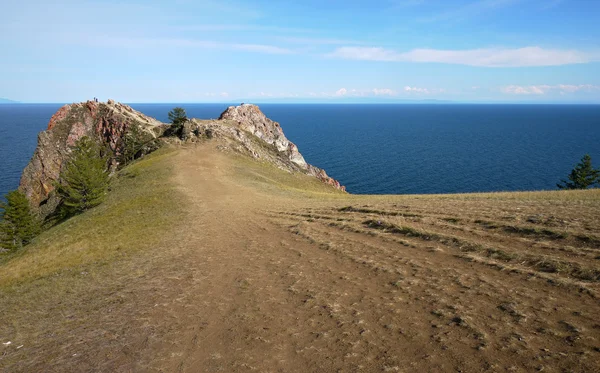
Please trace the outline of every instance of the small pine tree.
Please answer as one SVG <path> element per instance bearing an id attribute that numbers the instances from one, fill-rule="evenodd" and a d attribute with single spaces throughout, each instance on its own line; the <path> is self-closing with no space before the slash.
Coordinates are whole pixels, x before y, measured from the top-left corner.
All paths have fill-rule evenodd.
<path id="1" fill-rule="evenodd" d="M 142 156 L 155 150 L 159 147 L 159 143 L 151 134 L 144 131 L 139 124 L 134 123 L 126 134 L 122 137 L 122 147 L 119 162 L 121 166 L 125 166 L 134 160 Z"/>
<path id="2" fill-rule="evenodd" d="M 58 195 L 62 198 L 61 211 L 61 215 L 65 217 L 77 214 L 94 207 L 102 203 L 106 196 L 109 184 L 109 175 L 107 169 L 107 162 L 106 158 L 102 156 L 100 148 L 97 143 L 88 137 L 84 137 L 75 144 L 70 158 L 61 173 L 60 180 L 56 187 Z"/>
<path id="3" fill-rule="evenodd" d="M 184 123 L 188 120 L 186 113 L 184 109 L 180 107 L 176 107 L 168 113 L 168 117 L 171 123 L 171 127 L 165 133 L 170 136 L 174 135 L 177 136 L 181 136 L 181 131 L 182 133 Z"/>
<path id="4" fill-rule="evenodd" d="M 32 213 L 29 201 L 23 192 L 16 190 L 9 192 L 6 196 L 6 203 L 0 203 L 0 209 L 3 209 L 0 213 L 0 246 L 6 249 L 13 250 L 28 244 L 39 233 L 41 229 L 39 221 L 36 216 Z"/>
<path id="5" fill-rule="evenodd" d="M 586 154 L 571 172 L 568 177 L 569 181 L 563 180 L 556 186 L 560 189 L 585 189 L 597 183 L 600 183 L 600 170 L 593 169 L 591 162 L 591 155 Z"/>

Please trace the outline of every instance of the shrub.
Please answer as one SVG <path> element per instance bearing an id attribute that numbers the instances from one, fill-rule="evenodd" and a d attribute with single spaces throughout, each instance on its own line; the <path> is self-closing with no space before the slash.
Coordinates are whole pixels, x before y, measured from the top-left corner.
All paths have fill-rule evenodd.
<path id="1" fill-rule="evenodd" d="M 40 224 L 38 219 L 31 210 L 29 200 L 22 192 L 17 190 L 9 192 L 6 196 L 6 203 L 0 203 L 0 209 L 3 209 L 0 213 L 0 246 L 5 249 L 12 250 L 17 249 L 28 244 L 40 231 Z"/>

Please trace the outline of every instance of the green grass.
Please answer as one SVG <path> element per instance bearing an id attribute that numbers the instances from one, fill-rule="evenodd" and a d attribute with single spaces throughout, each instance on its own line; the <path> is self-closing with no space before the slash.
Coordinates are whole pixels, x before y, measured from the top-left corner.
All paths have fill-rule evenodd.
<path id="1" fill-rule="evenodd" d="M 234 177 L 245 182 L 249 182 L 262 189 L 270 192 L 283 193 L 290 197 L 326 199 L 328 200 L 340 198 L 347 198 L 348 194 L 342 192 L 322 182 L 316 178 L 299 172 L 292 173 L 287 171 L 282 170 L 270 162 L 259 160 L 242 155 L 234 154 Z"/>
<path id="2" fill-rule="evenodd" d="M 169 149 L 163 149 L 125 168 L 113 182 L 108 198 L 102 205 L 70 219 L 44 232 L 29 245 L 17 253 L 6 256 L 0 260 L 0 288 L 34 280 L 89 266 L 105 264 L 119 258 L 156 245 L 175 225 L 180 217 L 181 200 L 169 179 L 171 175 L 171 167 L 168 160 L 175 153 Z"/>

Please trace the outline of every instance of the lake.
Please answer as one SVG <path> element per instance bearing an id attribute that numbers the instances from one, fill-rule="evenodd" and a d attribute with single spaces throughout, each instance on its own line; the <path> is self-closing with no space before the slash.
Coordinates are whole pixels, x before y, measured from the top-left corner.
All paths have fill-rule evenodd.
<path id="1" fill-rule="evenodd" d="M 307 162 L 325 169 L 329 175 L 339 180 L 351 193 L 368 194 L 407 194 L 542 190 L 556 189 L 556 183 L 567 175 L 585 153 L 589 153 L 597 169 L 600 165 L 600 105 L 493 105 L 435 104 L 261 104 L 261 108 L 267 116 L 280 123 L 287 137 L 298 145 Z M 21 171 L 32 156 L 37 140 L 37 134 L 46 128 L 49 119 L 62 104 L 2 104 L 0 108 L 0 191 L 2 195 L 18 186 Z M 229 104 L 130 104 L 134 108 L 166 123 L 168 111 L 177 106 L 185 107 L 188 117 L 217 118 Z"/>

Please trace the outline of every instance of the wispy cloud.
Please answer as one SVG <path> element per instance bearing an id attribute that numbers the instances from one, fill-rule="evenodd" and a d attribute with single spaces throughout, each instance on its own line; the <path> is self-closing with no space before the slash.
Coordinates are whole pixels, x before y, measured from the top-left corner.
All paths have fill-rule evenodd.
<path id="1" fill-rule="evenodd" d="M 342 88 L 335 92 L 334 96 L 340 97 L 345 96 L 348 94 L 348 90 L 346 88 Z"/>
<path id="2" fill-rule="evenodd" d="M 187 25 L 176 27 L 177 30 L 186 31 L 204 31 L 209 32 L 214 31 L 218 32 L 239 31 L 260 31 L 284 33 L 311 34 L 317 32 L 317 30 L 306 28 L 296 28 L 275 26 L 248 24 L 201 24 L 199 25 Z"/>
<path id="3" fill-rule="evenodd" d="M 378 89 L 376 88 L 372 90 L 372 93 L 376 96 L 394 96 L 398 94 L 396 91 L 388 88 Z"/>
<path id="4" fill-rule="evenodd" d="M 405 86 L 404 89 L 405 92 L 410 93 L 415 93 L 428 94 L 430 93 L 429 89 L 425 88 L 413 87 L 409 86 Z"/>
<path id="5" fill-rule="evenodd" d="M 330 38 L 308 37 L 277 37 L 274 39 L 284 42 L 292 44 L 322 45 L 357 45 L 364 44 L 364 42 L 354 40 L 342 39 Z"/>
<path id="6" fill-rule="evenodd" d="M 338 90 L 332 95 L 324 94 L 325 96 L 342 97 L 358 97 L 381 96 L 397 96 L 398 92 L 392 89 L 388 88 L 376 88 L 364 90 L 342 88 Z"/>
<path id="7" fill-rule="evenodd" d="M 183 48 L 215 49 L 241 51 L 268 54 L 291 54 L 296 53 L 292 50 L 287 48 L 272 45 L 260 44 L 228 43 L 203 40 L 175 38 L 133 38 L 111 37 L 88 37 L 83 41 L 88 45 L 92 44 L 97 45 L 99 44 L 105 47 L 116 47 L 132 49 L 139 48 L 157 47 L 164 48 L 174 47 Z"/>
<path id="8" fill-rule="evenodd" d="M 553 66 L 586 63 L 600 60 L 600 54 L 574 50 L 546 49 L 538 47 L 510 48 L 488 48 L 465 50 L 416 49 L 406 52 L 399 52 L 394 50 L 376 47 L 367 47 L 348 46 L 338 48 L 328 55 L 330 57 L 346 59 L 376 61 L 456 64 L 473 66 L 494 67 Z"/>
<path id="9" fill-rule="evenodd" d="M 436 88 L 427 88 L 411 86 L 404 86 L 403 91 L 407 94 L 414 94 L 421 95 L 438 94 L 443 93 L 447 90 L 444 89 Z"/>
<path id="10" fill-rule="evenodd" d="M 561 84 L 557 85 L 532 85 L 528 86 L 512 85 L 506 86 L 501 88 L 501 92 L 508 94 L 519 95 L 544 95 L 552 92 L 561 94 L 572 93 L 583 91 L 591 92 L 592 91 L 600 90 L 600 86 L 590 85 L 592 84 L 576 85 L 570 85 Z"/>

